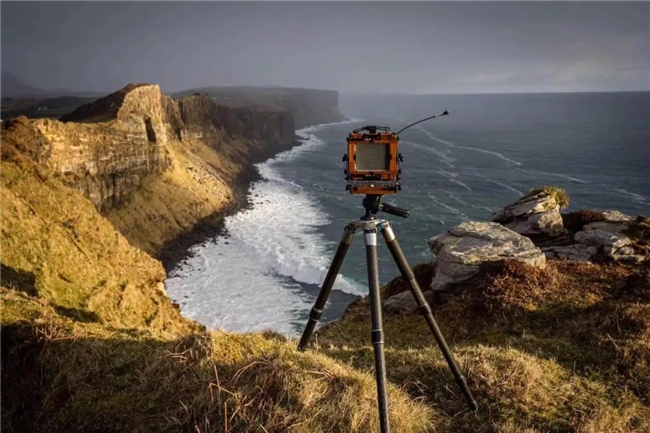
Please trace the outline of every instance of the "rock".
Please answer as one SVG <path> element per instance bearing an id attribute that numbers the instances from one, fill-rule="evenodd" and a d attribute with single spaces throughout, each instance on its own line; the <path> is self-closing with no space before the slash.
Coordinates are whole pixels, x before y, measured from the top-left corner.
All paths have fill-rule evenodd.
<path id="1" fill-rule="evenodd" d="M 478 272 L 481 265 L 486 262 L 504 259 L 513 259 L 522 261 L 537 267 L 544 268 L 546 258 L 543 252 L 533 244 L 531 240 L 497 223 L 489 223 L 469 221 L 451 228 L 445 234 L 431 238 L 429 244 L 431 251 L 437 256 L 436 267 L 436 273 L 430 286 L 431 290 L 446 291 L 454 291 L 453 285 L 469 278 Z"/>
<path id="2" fill-rule="evenodd" d="M 607 221 L 602 221 L 594 222 L 584 225 L 583 229 L 575 234 L 573 238 L 577 245 L 587 246 L 598 251 L 602 251 L 605 257 L 609 258 L 616 261 L 625 261 L 639 263 L 645 260 L 645 256 L 637 254 L 632 246 L 633 242 L 624 232 L 628 229 L 634 218 L 616 211 L 604 211 Z"/>
<path id="3" fill-rule="evenodd" d="M 554 197 L 544 192 L 529 197 L 523 198 L 507 206 L 503 209 L 493 214 L 489 220 L 493 222 L 497 222 L 515 232 L 533 239 L 537 242 L 545 241 L 551 238 L 562 236 L 565 232 L 559 210 L 560 208 Z"/>
<path id="4" fill-rule="evenodd" d="M 157 291 L 161 293 L 162 295 L 167 296 L 167 294 L 165 286 L 163 282 L 157 282 L 155 287 Z"/>
<path id="5" fill-rule="evenodd" d="M 572 260 L 576 261 L 587 262 L 591 261 L 592 257 L 599 251 L 596 247 L 579 244 L 573 244 L 575 245 L 561 246 L 554 246 L 543 248 L 542 249 L 547 258 L 559 258 Z"/>
<path id="6" fill-rule="evenodd" d="M 416 310 L 417 304 L 413 295 L 410 290 L 408 290 L 397 294 L 387 299 L 383 305 L 385 310 L 395 313 L 410 313 Z M 422 293 L 430 306 L 433 302 L 434 293 L 433 290 L 427 290 Z"/>
<path id="7" fill-rule="evenodd" d="M 606 221 L 615 222 L 628 222 L 633 220 L 633 217 L 627 215 L 615 210 L 605 210 L 607 211 L 602 211 L 602 214 L 606 217 Z"/>

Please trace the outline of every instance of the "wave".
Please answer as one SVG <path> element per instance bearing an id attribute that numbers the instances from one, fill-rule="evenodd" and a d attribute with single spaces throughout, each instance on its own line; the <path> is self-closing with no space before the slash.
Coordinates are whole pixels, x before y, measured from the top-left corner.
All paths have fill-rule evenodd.
<path id="1" fill-rule="evenodd" d="M 453 143 L 439 138 L 434 135 L 430 132 L 426 130 L 419 126 L 415 126 L 426 135 L 433 140 L 440 142 L 452 148 L 468 150 L 474 151 L 487 154 L 492 155 L 505 161 L 509 164 L 516 166 L 521 166 L 523 162 L 521 162 L 508 158 L 500 153 L 483 149 L 466 146 L 457 145 Z"/>
<path id="2" fill-rule="evenodd" d="M 469 217 L 461 211 L 439 200 L 436 196 L 431 193 L 427 193 L 427 196 L 431 199 L 437 204 L 441 206 L 453 214 L 459 217 L 463 220 L 469 220 Z"/>
<path id="3" fill-rule="evenodd" d="M 443 190 L 448 196 L 448 197 L 457 202 L 463 205 L 468 206 L 468 203 L 464 201 L 454 193 L 449 191 Z"/>
<path id="4" fill-rule="evenodd" d="M 623 188 L 605 184 L 604 187 L 611 190 L 622 194 L 632 199 L 635 203 L 642 204 L 648 204 L 648 199 L 642 195 L 627 190 Z"/>
<path id="5" fill-rule="evenodd" d="M 438 157 L 439 161 L 445 164 L 451 168 L 455 168 L 454 161 L 455 163 L 456 159 L 450 157 L 444 152 L 432 147 L 428 146 L 421 145 L 410 141 L 402 141 L 402 144 L 406 144 L 415 148 L 429 152 L 434 154 Z"/>
<path id="6" fill-rule="evenodd" d="M 468 186 L 463 182 L 458 179 L 458 174 L 454 173 L 451 173 L 441 169 L 440 169 L 436 171 L 452 183 L 457 185 L 460 186 L 468 191 L 472 191 L 470 187 Z"/>
<path id="7" fill-rule="evenodd" d="M 588 181 L 569 175 L 565 174 L 548 172 L 535 170 L 531 170 L 519 169 L 521 171 L 525 173 L 540 175 L 549 176 L 567 179 L 573 182 L 584 184 Z"/>
<path id="8" fill-rule="evenodd" d="M 481 178 L 493 184 L 500 186 L 513 192 L 523 196 L 524 194 L 525 193 L 511 186 L 489 177 L 481 174 L 479 173 L 475 170 L 473 170 L 473 175 L 477 177 Z"/>
<path id="9" fill-rule="evenodd" d="M 165 283 L 171 298 L 179 300 L 183 314 L 212 328 L 224 327 L 232 331 L 243 332 L 271 329 L 286 335 L 294 335 L 296 312 L 307 313 L 314 301 L 303 288 L 305 284 L 317 286 L 321 284 L 329 267 L 335 245 L 319 232 L 318 227 L 330 222 L 328 216 L 320 210 L 313 197 L 299 185 L 283 177 L 279 162 L 297 158 L 302 153 L 325 144 L 312 133 L 332 124 L 312 126 L 298 131 L 302 144 L 257 165 L 262 180 L 251 185 L 248 198 L 253 206 L 225 219 L 225 235 L 192 248 L 193 256 L 171 273 Z M 332 289 L 358 296 L 368 293 L 364 284 L 338 274 Z M 356 122 L 357 118 L 335 124 Z"/>

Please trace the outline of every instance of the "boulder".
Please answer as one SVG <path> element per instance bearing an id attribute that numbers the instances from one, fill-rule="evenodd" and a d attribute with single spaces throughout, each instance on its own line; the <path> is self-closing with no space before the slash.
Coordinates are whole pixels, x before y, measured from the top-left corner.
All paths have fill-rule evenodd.
<path id="1" fill-rule="evenodd" d="M 431 283 L 431 290 L 453 292 L 455 284 L 468 279 L 477 273 L 481 265 L 486 262 L 507 259 L 519 260 L 540 268 L 544 267 L 546 258 L 543 252 L 533 244 L 531 240 L 497 223 L 468 221 L 451 228 L 444 234 L 430 238 L 429 243 L 431 251 L 437 256 L 436 267 L 436 273 Z"/>
<path id="2" fill-rule="evenodd" d="M 624 233 L 630 226 L 633 221 L 633 218 L 616 211 L 607 211 L 603 213 L 605 214 L 607 220 L 586 224 L 582 229 L 574 235 L 574 241 L 579 245 L 583 245 L 591 247 L 596 250 L 595 254 L 601 252 L 607 258 L 617 261 L 626 261 L 638 263 L 644 261 L 645 257 L 636 253 L 632 247 L 633 241 Z"/>
<path id="3" fill-rule="evenodd" d="M 387 299 L 384 303 L 384 309 L 393 313 L 410 313 L 416 310 L 417 306 L 415 299 L 410 290 L 408 290 L 397 294 Z M 423 294 L 427 302 L 431 305 L 433 302 L 434 292 L 431 290 L 425 290 Z"/>
<path id="4" fill-rule="evenodd" d="M 503 209 L 493 214 L 489 220 L 493 222 L 497 222 L 515 232 L 533 239 L 537 242 L 560 236 L 565 233 L 561 215 L 559 211 L 560 207 L 553 195 L 543 192 L 527 197 L 525 197 L 507 206 Z"/>

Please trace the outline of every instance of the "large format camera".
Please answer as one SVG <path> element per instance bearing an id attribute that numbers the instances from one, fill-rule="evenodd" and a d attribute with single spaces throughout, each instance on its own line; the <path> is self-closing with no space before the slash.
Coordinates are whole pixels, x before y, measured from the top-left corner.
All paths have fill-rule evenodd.
<path id="1" fill-rule="evenodd" d="M 346 164 L 345 172 L 347 183 L 346 189 L 352 194 L 363 195 L 384 195 L 395 194 L 401 189 L 400 180 L 401 170 L 398 163 L 403 160 L 402 155 L 398 153 L 398 147 L 399 137 L 386 126 L 364 126 L 349 133 L 347 140 L 348 145 L 347 154 L 343 155 L 343 160 Z"/>

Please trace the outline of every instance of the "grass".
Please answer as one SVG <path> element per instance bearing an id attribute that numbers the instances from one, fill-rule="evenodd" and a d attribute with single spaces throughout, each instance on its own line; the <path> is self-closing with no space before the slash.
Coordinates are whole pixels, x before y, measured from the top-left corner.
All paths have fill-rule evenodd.
<path id="1" fill-rule="evenodd" d="M 118 330 L 95 324 L 80 323 L 61 317 L 48 305 L 20 293 L 3 289 L 2 294 L 7 317 L 3 317 L 3 354 L 9 353 L 9 362 L 3 362 L 2 427 L 19 431 L 52 431 L 259 432 L 377 432 L 376 395 L 373 377 L 316 352 L 298 353 L 294 343 L 272 333 L 240 335 L 223 332 L 200 332 L 178 337 L 147 330 Z M 389 387 L 392 432 L 430 432 L 434 413 L 422 403 L 413 401 L 394 384 Z"/>
<path id="2" fill-rule="evenodd" d="M 27 157 L 28 151 L 19 149 L 3 136 L 0 198 L 1 202 L 2 264 L 2 283 L 22 292 L 48 300 L 63 314 L 84 321 L 95 321 L 115 327 L 147 327 L 177 331 L 194 329 L 196 325 L 182 318 L 164 292 L 165 273 L 160 263 L 130 244 L 107 220 L 98 213 L 92 203 L 75 190 L 64 185 L 50 172 Z"/>
<path id="3" fill-rule="evenodd" d="M 14 135 L 3 128 L 1 184 L 2 282 L 2 429 L 8 431 L 287 432 L 378 432 L 368 300 L 352 303 L 343 319 L 319 330 L 306 353 L 296 351 L 296 343 L 274 333 L 236 334 L 220 331 L 210 332 L 180 316 L 160 286 L 165 276 L 161 264 L 133 245 L 115 228 L 121 224 L 131 242 L 153 250 L 171 233 L 225 200 L 215 175 L 233 175 L 210 148 L 195 143 L 169 144 L 174 168 L 158 179 L 151 179 L 122 212 L 102 217 L 90 202 L 37 162 L 40 158 L 39 137 Z M 492 262 L 463 284 L 462 294 L 433 305 L 437 319 L 481 407 L 477 413 L 468 412 L 444 360 L 421 316 L 384 313 L 391 432 L 644 433 L 650 431 L 650 265 L 592 264 L 551 260 L 543 271 L 518 262 Z M 637 245 L 648 246 L 648 220 L 641 216 L 630 229 Z M 413 268 L 420 285 L 426 287 L 435 268 L 429 263 Z M 408 288 L 400 276 L 381 290 L 383 299 Z M 545 187 L 539 190 L 553 193 L 561 206 L 569 201 L 559 192 Z M 580 214 L 578 224 L 595 219 L 594 215 Z"/>
<path id="4" fill-rule="evenodd" d="M 166 146 L 173 162 L 171 168 L 160 175 L 147 178 L 141 188 L 119 207 L 109 211 L 106 216 L 120 232 L 126 236 L 133 245 L 153 255 L 157 254 L 165 243 L 190 230 L 199 221 L 225 208 L 233 198 L 233 189 L 226 181 L 232 181 L 241 169 L 240 165 L 225 163 L 214 150 L 201 143 L 195 142 L 187 143 L 171 142 Z"/>
<path id="5" fill-rule="evenodd" d="M 650 432 L 650 271 L 646 268 L 585 264 L 551 260 L 546 269 L 541 270 L 516 262 L 500 262 L 488 265 L 480 275 L 465 283 L 463 295 L 434 306 L 436 318 L 481 405 L 478 414 L 467 413 L 452 376 L 421 316 L 385 314 L 384 319 L 389 381 L 404 385 L 413 399 L 422 399 L 440 414 L 434 431 L 457 432 L 525 431 L 530 432 Z M 315 348 L 332 357 L 364 371 L 369 371 L 373 364 L 367 301 L 363 300 L 350 307 L 344 318 L 319 332 Z M 421 265 L 415 269 L 416 275 L 431 271 Z M 391 283 L 384 289 L 385 294 L 396 291 Z"/>
<path id="6" fill-rule="evenodd" d="M 553 186 L 543 186 L 538 188 L 531 188 L 526 195 L 521 198 L 526 198 L 534 196 L 538 194 L 543 193 L 550 195 L 554 199 L 561 209 L 569 206 L 569 199 L 568 195 L 565 190 L 559 187 Z"/>

